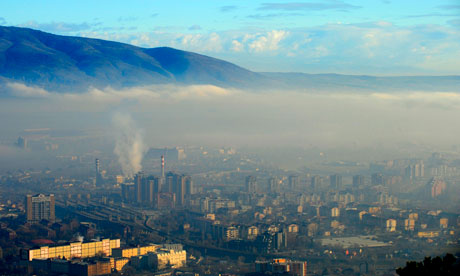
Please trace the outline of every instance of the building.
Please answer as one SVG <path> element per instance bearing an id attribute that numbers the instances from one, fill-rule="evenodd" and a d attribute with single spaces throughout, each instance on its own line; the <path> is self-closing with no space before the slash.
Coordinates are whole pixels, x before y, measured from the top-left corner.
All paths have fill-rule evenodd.
<path id="1" fill-rule="evenodd" d="M 413 180 L 419 178 L 423 178 L 425 175 L 424 165 L 423 161 L 421 161 L 414 164 L 412 164 L 406 167 L 405 171 L 405 175 L 404 175 L 406 180 Z"/>
<path id="2" fill-rule="evenodd" d="M 276 193 L 279 192 L 279 181 L 274 177 L 270 177 L 268 180 L 267 185 L 268 191 L 272 193 Z"/>
<path id="3" fill-rule="evenodd" d="M 166 182 L 163 191 L 165 193 L 170 193 L 174 194 L 175 198 L 175 205 L 183 208 L 186 204 L 186 199 L 194 193 L 193 187 L 193 183 L 191 177 L 182 174 L 178 174 L 173 172 L 168 172 L 166 176 Z"/>
<path id="4" fill-rule="evenodd" d="M 150 255 L 153 257 L 153 263 L 156 265 L 157 269 L 161 269 L 165 268 L 169 265 L 173 268 L 179 268 L 185 266 L 187 258 L 186 257 L 186 251 L 184 250 L 178 251 L 172 250 L 162 249 Z"/>
<path id="5" fill-rule="evenodd" d="M 26 209 L 27 221 L 30 223 L 34 223 L 38 222 L 42 220 L 47 220 L 53 222 L 55 221 L 55 202 L 54 193 L 47 196 L 42 194 L 38 194 L 34 196 L 30 195 L 26 195 Z"/>
<path id="6" fill-rule="evenodd" d="M 430 195 L 432 198 L 436 198 L 444 193 L 446 189 L 446 183 L 442 180 L 438 178 L 432 178 L 427 184 L 427 189 L 430 194 Z"/>
<path id="7" fill-rule="evenodd" d="M 161 246 L 157 245 L 152 244 L 152 245 L 143 246 L 139 247 L 127 248 L 114 248 L 112 251 L 112 257 L 117 258 L 131 258 L 135 256 L 138 256 L 145 255 L 150 252 L 156 252 L 160 247 Z"/>
<path id="8" fill-rule="evenodd" d="M 112 272 L 111 263 L 109 259 L 106 258 L 94 260 L 95 259 L 75 261 L 56 259 L 35 259 L 31 262 L 31 266 L 34 272 L 41 275 L 44 271 L 48 274 L 57 275 L 82 276 L 88 276 L 107 275 Z"/>
<path id="9" fill-rule="evenodd" d="M 226 240 L 235 240 L 239 238 L 239 229 L 233 226 L 229 226 L 231 227 L 226 228 L 225 232 L 225 236 Z"/>
<path id="10" fill-rule="evenodd" d="M 373 175 L 372 173 L 371 179 L 371 183 L 373 186 L 380 185 L 384 185 L 384 176 L 380 173 L 374 173 Z"/>
<path id="11" fill-rule="evenodd" d="M 135 198 L 135 202 L 140 203 L 144 202 L 143 201 L 143 191 L 142 186 L 146 184 L 145 183 L 146 180 L 143 172 L 138 172 L 135 176 L 134 180 Z"/>
<path id="12" fill-rule="evenodd" d="M 123 267 L 128 264 L 130 260 L 129 258 L 118 258 L 110 257 L 110 261 L 112 270 L 118 271 L 122 271 Z"/>
<path id="13" fill-rule="evenodd" d="M 22 149 L 27 149 L 28 147 L 27 139 L 23 137 L 18 137 L 17 141 L 16 146 Z"/>
<path id="14" fill-rule="evenodd" d="M 336 190 L 341 188 L 342 186 L 342 176 L 338 174 L 335 174 L 330 176 L 330 188 Z"/>
<path id="15" fill-rule="evenodd" d="M 299 176 L 297 175 L 290 175 L 288 179 L 289 190 L 290 189 L 294 189 L 299 188 Z"/>
<path id="16" fill-rule="evenodd" d="M 274 259 L 271 261 L 256 261 L 255 266 L 257 272 L 276 274 L 284 274 L 300 276 L 307 276 L 307 261 L 294 261 L 286 259 Z"/>
<path id="17" fill-rule="evenodd" d="M 122 200 L 125 202 L 134 202 L 136 197 L 136 188 L 134 184 L 132 183 L 126 183 L 121 185 L 122 191 Z"/>
<path id="18" fill-rule="evenodd" d="M 362 175 L 356 175 L 354 176 L 353 177 L 353 181 L 352 183 L 353 187 L 359 187 L 364 185 L 364 176 Z"/>
<path id="19" fill-rule="evenodd" d="M 250 193 L 256 193 L 256 178 L 253 176 L 247 176 L 245 180 L 245 187 L 247 192 Z"/>
<path id="20" fill-rule="evenodd" d="M 335 207 L 331 209 L 331 216 L 334 217 L 339 217 L 340 215 L 340 209 L 336 207 Z"/>
<path id="21" fill-rule="evenodd" d="M 441 218 L 440 221 L 440 228 L 443 229 L 447 229 L 448 227 L 448 218 Z"/>
<path id="22" fill-rule="evenodd" d="M 21 255 L 22 259 L 31 261 L 35 259 L 63 258 L 67 259 L 76 258 L 88 258 L 93 257 L 101 253 L 107 256 L 113 255 L 112 254 L 113 249 L 120 247 L 120 240 L 118 239 L 113 240 L 107 239 L 103 239 L 102 241 L 86 242 L 88 243 L 78 242 L 73 242 L 68 244 L 56 246 L 48 247 L 50 246 L 43 246 L 38 248 L 30 249 L 26 249 L 22 250 Z"/>
<path id="23" fill-rule="evenodd" d="M 416 223 L 415 219 L 412 219 L 408 218 L 410 219 L 405 219 L 404 222 L 404 229 L 407 231 L 414 231 L 415 229 L 415 221 Z"/>
<path id="24" fill-rule="evenodd" d="M 315 175 L 317 176 L 312 176 L 311 179 L 311 184 L 310 186 L 313 191 L 315 191 L 319 189 L 320 187 L 321 189 L 321 180 L 320 176 Z"/>
<path id="25" fill-rule="evenodd" d="M 116 178 L 116 183 L 118 184 L 122 184 L 124 181 L 124 177 L 121 175 L 117 175 Z"/>
<path id="26" fill-rule="evenodd" d="M 103 180 L 100 168 L 100 160 L 96 158 L 95 161 L 95 173 L 96 173 L 95 177 L 96 183 L 95 181 L 96 186 L 101 186 L 103 184 Z"/>
<path id="27" fill-rule="evenodd" d="M 248 239 L 254 239 L 258 236 L 259 232 L 259 229 L 255 226 L 250 226 L 247 231 L 247 235 Z"/>
<path id="28" fill-rule="evenodd" d="M 397 221 L 394 219 L 390 219 L 386 220 L 386 230 L 389 232 L 394 232 L 396 231 Z"/>

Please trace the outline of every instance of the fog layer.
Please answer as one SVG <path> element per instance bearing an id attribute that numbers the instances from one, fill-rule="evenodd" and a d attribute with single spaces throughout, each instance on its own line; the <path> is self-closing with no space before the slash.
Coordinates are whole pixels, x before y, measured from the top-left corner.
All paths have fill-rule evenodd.
<path id="1" fill-rule="evenodd" d="M 447 91 L 431 92 L 417 91 L 407 92 L 377 93 L 370 91 L 363 93 L 343 91 L 339 93 L 287 91 L 256 92 L 222 88 L 208 85 L 178 86 L 148 86 L 119 90 L 115 90 L 109 87 L 103 90 L 93 89 L 81 94 L 61 94 L 10 82 L 5 89 L 11 97 L 2 99 L 0 103 L 0 125 L 3 137 L 8 136 L 14 137 L 20 130 L 28 128 L 77 129 L 98 128 L 113 134 L 112 120 L 113 114 L 120 111 L 130 114 L 138 127 L 145 130 L 145 146 L 205 145 L 220 146 L 225 145 L 255 147 L 349 147 L 386 146 L 406 144 L 425 144 L 439 146 L 449 146 L 457 143 L 460 132 L 458 125 L 460 114 L 460 94 Z"/>

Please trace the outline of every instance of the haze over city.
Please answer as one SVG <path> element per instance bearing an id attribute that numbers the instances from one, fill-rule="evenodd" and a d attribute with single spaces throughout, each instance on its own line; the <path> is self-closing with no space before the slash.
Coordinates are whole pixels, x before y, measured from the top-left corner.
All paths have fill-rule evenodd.
<path id="1" fill-rule="evenodd" d="M 300 275 L 423 275 L 427 270 L 439 275 L 455 275 L 460 269 L 460 125 L 460 4 L 457 0 L 425 1 L 354 0 L 282 1 L 139 0 L 133 1 L 29 1 L 3 0 L 0 9 L 0 275 Z"/>

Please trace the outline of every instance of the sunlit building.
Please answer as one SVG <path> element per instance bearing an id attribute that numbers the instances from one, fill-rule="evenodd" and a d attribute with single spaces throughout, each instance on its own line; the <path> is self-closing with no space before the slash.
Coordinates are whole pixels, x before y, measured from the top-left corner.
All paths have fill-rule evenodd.
<path id="1" fill-rule="evenodd" d="M 38 248 L 30 249 L 24 249 L 21 254 L 22 258 L 26 260 L 32 261 L 34 259 L 65 258 L 65 259 L 78 258 L 87 258 L 96 256 L 98 254 L 102 254 L 108 256 L 112 255 L 112 250 L 120 247 L 120 240 L 118 239 L 112 240 L 108 239 L 104 239 L 100 241 L 88 242 L 85 243 L 81 242 L 74 242 L 63 245 L 55 246 L 43 246 Z"/>
<path id="2" fill-rule="evenodd" d="M 55 199 L 53 193 L 47 196 L 42 194 L 38 194 L 34 196 L 30 195 L 26 195 L 26 209 L 27 221 L 31 223 L 35 223 L 42 220 L 55 221 Z"/>

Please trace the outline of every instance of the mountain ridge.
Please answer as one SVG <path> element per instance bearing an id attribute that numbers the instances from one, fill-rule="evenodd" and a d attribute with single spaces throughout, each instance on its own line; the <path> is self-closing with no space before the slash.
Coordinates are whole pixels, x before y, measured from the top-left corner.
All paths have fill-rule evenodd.
<path id="1" fill-rule="evenodd" d="M 229 88 L 268 90 L 273 89 L 297 89 L 309 91 L 362 90 L 386 91 L 399 90 L 460 91 L 460 76 L 417 76 L 385 77 L 331 74 L 282 73 L 254 72 L 229 62 L 204 55 L 168 47 L 144 48 L 124 43 L 84 37 L 56 35 L 37 30 L 17 27 L 0 27 L 0 83 L 17 82 L 53 91 L 64 92 L 86 91 L 90 87 L 102 88 L 109 86 L 115 88 L 160 84 L 206 84 Z"/>

